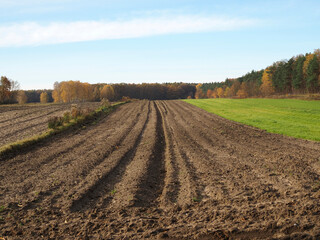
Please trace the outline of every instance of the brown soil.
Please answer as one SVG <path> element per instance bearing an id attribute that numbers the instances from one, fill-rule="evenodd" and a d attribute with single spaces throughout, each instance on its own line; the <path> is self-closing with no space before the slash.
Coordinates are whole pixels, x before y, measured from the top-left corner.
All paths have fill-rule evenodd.
<path id="1" fill-rule="evenodd" d="M 71 110 L 71 104 L 49 104 L 51 105 L 34 104 L 30 105 L 28 104 L 26 105 L 11 105 L 0 106 L 0 147 L 6 144 L 27 138 L 35 135 L 40 134 L 48 129 L 48 121 L 50 117 L 57 116 L 62 116 L 64 112 Z M 78 103 L 79 107 L 83 108 L 87 108 L 94 109 L 98 107 L 99 103 L 91 103 Z"/>
<path id="2" fill-rule="evenodd" d="M 10 239 L 142 239 L 148 238 L 187 239 L 320 239 L 320 143 L 295 139 L 273 134 L 227 120 L 180 101 L 139 101 L 123 105 L 99 123 L 72 133 L 56 136 L 24 153 L 9 159 L 1 159 L 0 178 L 0 236 Z"/>

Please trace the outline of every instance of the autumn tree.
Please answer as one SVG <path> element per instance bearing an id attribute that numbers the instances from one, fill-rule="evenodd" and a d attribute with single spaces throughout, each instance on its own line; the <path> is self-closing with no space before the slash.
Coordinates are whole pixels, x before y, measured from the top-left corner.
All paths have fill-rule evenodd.
<path id="1" fill-rule="evenodd" d="M 224 96 L 224 92 L 223 87 L 222 89 L 221 87 L 217 89 L 217 94 L 219 98 L 223 98 Z"/>
<path id="2" fill-rule="evenodd" d="M 17 100 L 19 104 L 23 104 L 27 103 L 27 99 L 28 100 L 26 95 L 24 91 L 19 91 L 17 95 Z"/>
<path id="3" fill-rule="evenodd" d="M 198 84 L 196 85 L 196 89 L 195 98 L 198 99 L 205 98 L 205 94 L 202 89 L 201 86 L 202 88 L 202 84 Z"/>
<path id="4" fill-rule="evenodd" d="M 207 98 L 213 98 L 213 90 L 209 89 L 208 88 L 207 92 L 206 96 L 207 94 Z"/>
<path id="5" fill-rule="evenodd" d="M 93 101 L 99 101 L 100 99 L 100 90 L 98 86 L 95 86 L 93 89 L 93 96 L 92 94 Z"/>
<path id="6" fill-rule="evenodd" d="M 248 96 L 248 87 L 246 82 L 242 82 L 240 88 L 237 93 L 237 97 L 240 98 L 247 98 Z"/>
<path id="7" fill-rule="evenodd" d="M 100 93 L 101 100 L 102 99 L 108 99 L 110 101 L 114 100 L 115 94 L 115 92 L 112 86 L 110 85 L 105 85 L 102 89 Z"/>
<path id="8" fill-rule="evenodd" d="M 79 81 L 65 81 L 60 83 L 56 82 L 54 85 L 54 91 L 52 92 L 52 96 L 54 100 L 54 102 L 63 102 L 68 103 L 72 102 L 91 101 L 93 100 L 93 92 L 94 90 L 91 84 L 87 83 L 83 83 Z"/>
<path id="9" fill-rule="evenodd" d="M 268 96 L 274 93 L 274 89 L 272 83 L 272 74 L 270 72 L 269 68 L 266 68 L 264 71 L 262 78 L 262 85 L 260 87 L 261 92 L 264 96 Z"/>
<path id="10" fill-rule="evenodd" d="M 229 96 L 231 97 L 236 96 L 236 95 L 239 90 L 241 85 L 239 81 L 237 80 L 235 80 L 230 89 L 230 91 Z"/>
<path id="11" fill-rule="evenodd" d="M 231 87 L 226 87 L 225 91 L 224 92 L 224 97 L 227 97 L 225 98 L 230 97 L 230 91 L 231 93 L 230 88 Z"/>
<path id="12" fill-rule="evenodd" d="M 47 103 L 48 101 L 48 96 L 47 92 L 42 92 L 40 95 L 40 102 L 43 103 Z"/>
<path id="13" fill-rule="evenodd" d="M 6 102 L 6 101 L 10 96 L 11 82 L 7 77 L 3 76 L 1 77 L 0 88 L 0 103 L 2 103 Z"/>
<path id="14" fill-rule="evenodd" d="M 54 89 L 52 93 L 52 97 L 55 103 L 63 102 L 62 101 L 60 94 L 60 84 L 59 82 L 55 82 L 54 85 Z"/>
<path id="15" fill-rule="evenodd" d="M 306 54 L 305 60 L 303 64 L 303 74 L 306 80 L 307 76 L 308 67 L 310 63 L 314 58 L 315 56 L 315 54 L 312 54 L 310 53 L 311 54 Z"/>

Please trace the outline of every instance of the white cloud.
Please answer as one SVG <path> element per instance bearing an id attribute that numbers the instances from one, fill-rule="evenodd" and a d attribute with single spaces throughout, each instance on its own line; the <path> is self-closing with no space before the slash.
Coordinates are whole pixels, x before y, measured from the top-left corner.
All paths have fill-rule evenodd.
<path id="1" fill-rule="evenodd" d="M 254 25 L 256 21 L 248 19 L 242 19 L 215 17 L 193 16 L 164 17 L 141 19 L 136 19 L 124 21 L 93 21 L 61 22 L 56 22 L 45 25 L 33 22 L 18 23 L 5 26 L 0 26 L 0 47 L 21 46 L 29 46 L 49 44 L 65 43 L 97 40 L 110 39 L 134 38 L 167 34 L 192 33 L 198 32 L 225 31 L 237 29 Z"/>

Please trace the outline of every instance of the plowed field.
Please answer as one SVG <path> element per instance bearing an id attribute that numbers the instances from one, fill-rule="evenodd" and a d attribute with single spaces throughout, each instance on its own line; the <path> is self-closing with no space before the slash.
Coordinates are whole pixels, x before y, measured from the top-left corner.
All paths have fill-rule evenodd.
<path id="1" fill-rule="evenodd" d="M 97 124 L 78 131 L 54 137 L 26 152 L 8 159 L 1 159 L 0 178 L 0 235 L 8 239 L 99 239 L 142 239 L 146 238 L 191 239 L 236 239 L 301 238 L 320 239 L 320 143 L 295 139 L 273 134 L 224 119 L 181 101 L 137 101 L 122 106 Z"/>
<path id="2" fill-rule="evenodd" d="M 56 104 L 44 105 L 38 104 L 36 105 L 14 105 L 0 106 L 0 147 L 6 144 L 19 140 L 30 137 L 34 135 L 39 134 L 48 129 L 48 121 L 50 117 L 57 116 L 62 116 L 65 111 L 70 111 L 71 104 Z M 91 102 L 93 103 L 87 102 L 89 103 L 79 103 L 78 106 L 83 108 L 87 108 L 94 109 L 98 107 L 99 103 Z"/>

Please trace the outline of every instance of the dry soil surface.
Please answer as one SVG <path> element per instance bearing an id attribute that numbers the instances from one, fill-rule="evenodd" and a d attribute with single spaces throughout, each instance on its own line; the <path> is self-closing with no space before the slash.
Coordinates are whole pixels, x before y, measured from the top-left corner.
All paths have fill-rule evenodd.
<path id="1" fill-rule="evenodd" d="M 71 110 L 71 104 L 51 104 L 47 105 L 37 104 L 28 104 L 24 105 L 10 105 L 0 106 L 0 147 L 6 144 L 20 140 L 30 137 L 34 135 L 40 134 L 48 129 L 48 121 L 50 117 L 57 116 L 62 116 L 64 112 Z M 99 103 L 92 103 L 88 102 L 86 103 L 82 103 L 76 104 L 81 108 L 85 108 L 94 109 L 98 107 Z"/>
<path id="2" fill-rule="evenodd" d="M 181 101 L 137 101 L 122 106 L 97 124 L 74 132 L 56 136 L 25 152 L 7 159 L 0 159 L 0 235 L 6 239 L 159 239 L 320 239 L 320 143 L 295 139 L 273 134 L 224 119 Z"/>

